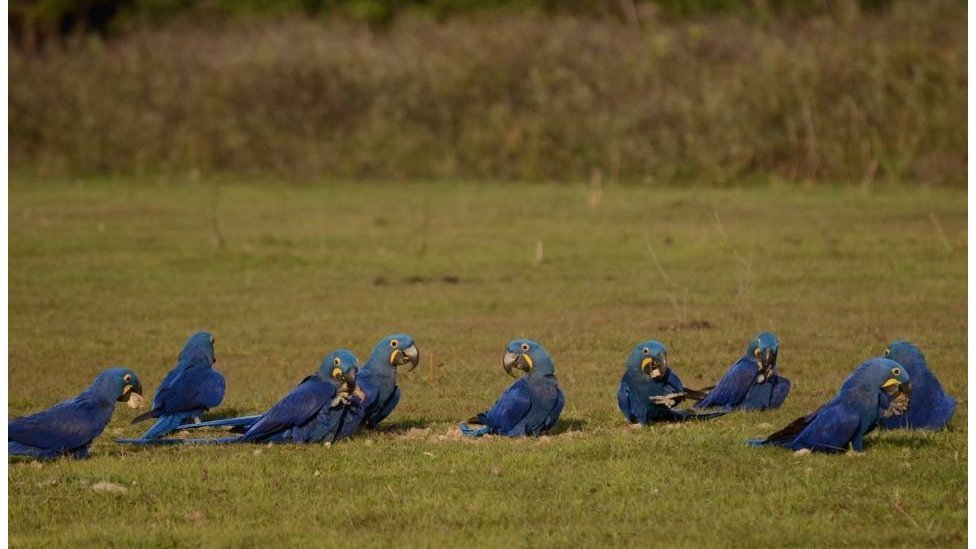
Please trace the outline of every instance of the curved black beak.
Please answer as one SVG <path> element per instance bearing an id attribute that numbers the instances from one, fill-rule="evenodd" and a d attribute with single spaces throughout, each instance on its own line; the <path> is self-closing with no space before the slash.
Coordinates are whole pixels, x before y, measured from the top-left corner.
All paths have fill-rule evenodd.
<path id="1" fill-rule="evenodd" d="M 126 402 L 130 399 L 132 394 L 134 393 L 142 396 L 143 392 L 140 381 L 136 381 L 135 385 L 127 385 L 123 388 L 123 392 L 117 400 L 119 402 Z"/>
<path id="2" fill-rule="evenodd" d="M 768 349 L 761 351 L 757 351 L 756 356 L 760 370 L 760 374 L 764 379 L 769 377 L 776 365 L 777 351 L 773 349 Z"/>
<path id="3" fill-rule="evenodd" d="M 419 363 L 420 359 L 419 349 L 413 344 L 408 347 L 403 349 L 395 349 L 390 356 L 390 365 L 397 367 L 407 364 L 410 365 L 407 370 L 409 372 L 414 370 Z"/>
<path id="4" fill-rule="evenodd" d="M 656 360 L 650 357 L 645 357 L 641 363 L 641 370 L 652 379 L 659 380 L 667 376 L 668 368 L 666 361 L 662 362 Z"/>
<path id="5" fill-rule="evenodd" d="M 532 359 L 526 353 L 516 353 L 506 350 L 503 356 L 503 367 L 508 374 L 514 378 L 519 378 L 514 371 L 516 369 L 528 372 L 532 367 Z"/>
<path id="6" fill-rule="evenodd" d="M 348 393 L 353 392 L 356 388 L 356 378 L 357 370 L 354 368 L 349 370 L 342 375 L 343 384 L 342 387 L 342 391 Z"/>
<path id="7" fill-rule="evenodd" d="M 883 392 L 890 398 L 894 398 L 900 395 L 904 395 L 906 397 L 910 397 L 912 391 L 911 382 L 906 383 L 889 383 L 882 387 Z"/>

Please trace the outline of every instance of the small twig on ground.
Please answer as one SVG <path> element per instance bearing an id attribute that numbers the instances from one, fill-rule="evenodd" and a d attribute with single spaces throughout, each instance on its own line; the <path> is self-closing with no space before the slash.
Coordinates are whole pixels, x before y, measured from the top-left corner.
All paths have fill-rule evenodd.
<path id="1" fill-rule="evenodd" d="M 896 499 L 893 503 L 894 507 L 911 522 L 914 527 L 919 530 L 924 530 L 921 526 L 907 511 Z"/>
<path id="2" fill-rule="evenodd" d="M 223 250 L 225 247 L 225 241 L 220 228 L 218 210 L 219 210 L 220 188 L 220 184 L 214 181 L 212 194 L 211 207 L 212 239 L 215 247 L 219 250 Z"/>
<path id="3" fill-rule="evenodd" d="M 666 273 L 658 257 L 652 244 L 648 240 L 647 246 L 651 254 L 653 260 L 658 271 L 669 285 L 676 289 L 679 288 L 678 284 Z"/>
<path id="4" fill-rule="evenodd" d="M 952 246 L 941 224 L 938 219 L 933 213 L 929 213 L 929 218 L 939 237 L 944 246 L 947 251 L 952 251 Z"/>

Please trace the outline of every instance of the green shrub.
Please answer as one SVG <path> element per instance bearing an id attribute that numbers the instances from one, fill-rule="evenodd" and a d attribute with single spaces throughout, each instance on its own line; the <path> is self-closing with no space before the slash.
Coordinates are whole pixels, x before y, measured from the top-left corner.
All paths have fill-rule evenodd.
<path id="1" fill-rule="evenodd" d="M 639 12 L 639 26 L 613 20 L 559 16 L 490 14 L 439 21 L 406 17 L 383 31 L 350 23 L 292 18 L 218 25 L 187 24 L 137 31 L 109 41 L 88 37 L 36 54 L 10 51 L 9 148 L 12 167 L 51 173 L 231 172 L 301 178 L 400 178 L 581 179 L 598 172 L 608 179 L 725 184 L 747 178 L 858 182 L 890 179 L 962 185 L 966 175 L 966 5 L 939 1 L 923 3 L 902 2 L 880 11 L 841 10 L 807 18 L 775 18 L 761 22 L 730 16 L 673 20 L 648 9 Z"/>

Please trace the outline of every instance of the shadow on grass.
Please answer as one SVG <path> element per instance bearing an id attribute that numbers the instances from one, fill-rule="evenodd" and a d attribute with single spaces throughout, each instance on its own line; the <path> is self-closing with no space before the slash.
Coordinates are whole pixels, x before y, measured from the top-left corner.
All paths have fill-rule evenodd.
<path id="1" fill-rule="evenodd" d="M 402 435 L 414 429 L 425 429 L 429 428 L 437 422 L 423 418 L 419 419 L 409 419 L 399 420 L 394 423 L 380 425 L 371 432 L 396 435 Z M 370 432 L 370 430 L 364 429 L 364 432 Z"/>
<path id="2" fill-rule="evenodd" d="M 558 420 L 555 426 L 547 434 L 551 436 L 557 436 L 564 433 L 568 433 L 583 432 L 586 428 L 588 421 L 587 419 L 578 417 L 570 417 L 568 418 Z"/>
<path id="3" fill-rule="evenodd" d="M 870 446 L 891 446 L 901 448 L 920 448 L 932 444 L 931 432 L 926 431 L 918 432 L 914 432 L 910 430 L 904 430 L 900 431 L 882 431 L 881 436 L 872 441 Z"/>
<path id="4" fill-rule="evenodd" d="M 211 421 L 245 416 L 258 415 L 264 413 L 265 410 L 245 410 L 237 408 L 222 408 L 218 411 L 205 414 L 202 421 Z"/>

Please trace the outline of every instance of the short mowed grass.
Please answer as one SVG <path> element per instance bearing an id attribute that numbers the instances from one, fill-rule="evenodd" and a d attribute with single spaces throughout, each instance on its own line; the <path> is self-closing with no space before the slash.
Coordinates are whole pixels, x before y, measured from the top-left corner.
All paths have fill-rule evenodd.
<path id="1" fill-rule="evenodd" d="M 32 412 L 80 392 L 102 368 L 119 363 L 135 369 L 150 397 L 189 334 L 205 328 L 216 335 L 217 368 L 227 376 L 228 392 L 214 416 L 266 410 L 338 346 L 353 349 L 362 360 L 380 337 L 397 330 L 414 335 L 423 357 L 419 369 L 399 377 L 404 398 L 381 430 L 329 447 L 241 446 L 132 449 L 114 444 L 113 437 L 139 435 L 147 424 L 129 425 L 137 412 L 121 405 L 88 460 L 9 464 L 9 533 L 12 546 L 471 546 L 739 546 L 964 544 L 967 540 L 966 191 L 899 186 L 881 188 L 766 186 L 721 190 L 571 184 L 377 183 L 288 184 L 262 181 L 121 179 L 43 180 L 15 175 L 9 186 L 9 415 Z M 788 450 L 747 448 L 745 439 L 766 435 L 828 400 L 851 369 L 898 337 L 915 341 L 960 405 L 949 430 L 936 433 L 888 432 L 871 434 L 865 455 L 794 457 Z M 783 409 L 762 413 L 737 413 L 706 423 L 628 428 L 616 407 L 615 394 L 627 352 L 638 342 L 655 337 L 669 346 L 673 366 L 689 387 L 714 383 L 761 329 L 779 334 L 781 372 L 794 382 Z M 538 440 L 459 439 L 454 424 L 489 405 L 511 381 L 501 368 L 502 347 L 514 337 L 534 337 L 552 353 L 567 400 L 557 432 Z M 94 491 L 102 480 L 128 488 L 122 493 Z"/>

